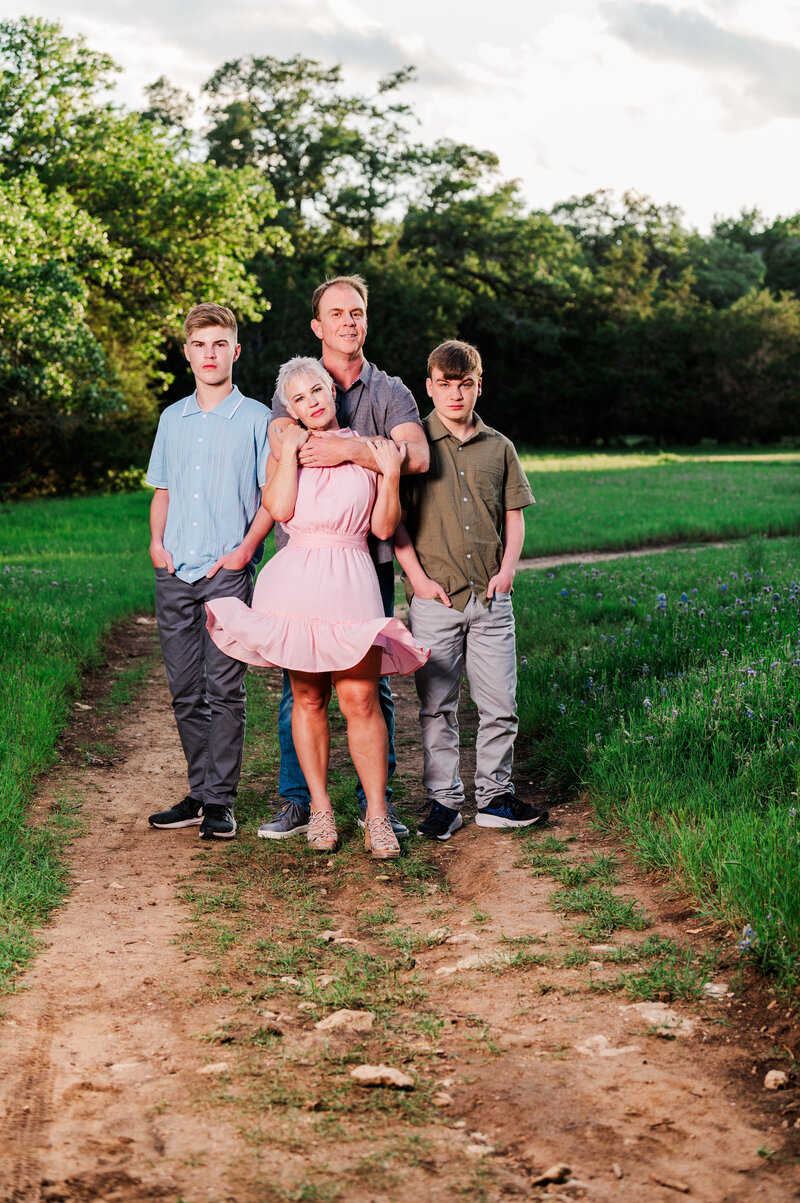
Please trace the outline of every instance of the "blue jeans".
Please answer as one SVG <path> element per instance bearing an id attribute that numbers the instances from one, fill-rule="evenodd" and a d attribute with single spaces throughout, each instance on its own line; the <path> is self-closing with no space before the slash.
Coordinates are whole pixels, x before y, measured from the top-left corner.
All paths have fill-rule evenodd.
<path id="1" fill-rule="evenodd" d="M 310 794 L 295 751 L 292 735 L 292 718 L 293 698 L 288 672 L 283 672 L 283 691 L 279 712 L 279 735 L 280 755 L 279 794 L 282 799 L 298 803 L 306 808 L 310 809 Z M 379 698 L 388 733 L 388 780 L 393 776 L 396 768 L 396 757 L 394 743 L 394 710 L 389 676 L 380 677 L 379 688 Z M 394 612 L 394 566 L 391 562 L 375 565 L 385 616 L 392 617 Z M 357 776 L 356 793 L 359 806 L 366 806 L 366 798 L 360 781 Z M 393 791 L 387 786 L 386 796 L 388 801 Z"/>

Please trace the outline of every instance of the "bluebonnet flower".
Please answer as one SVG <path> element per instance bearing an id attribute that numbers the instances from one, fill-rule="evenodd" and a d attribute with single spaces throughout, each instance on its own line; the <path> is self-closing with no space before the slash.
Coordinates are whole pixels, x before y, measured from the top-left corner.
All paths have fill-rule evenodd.
<path id="1" fill-rule="evenodd" d="M 650 698 L 647 695 L 643 700 L 643 705 L 648 712 L 651 709 L 652 705 Z"/>
<path id="2" fill-rule="evenodd" d="M 568 595 L 568 590 L 564 587 L 561 591 L 561 596 L 563 597 L 567 597 Z"/>
<path id="3" fill-rule="evenodd" d="M 737 947 L 742 951 L 747 951 L 756 943 L 758 939 L 756 931 L 748 924 L 743 930 L 742 938 Z"/>
<path id="4" fill-rule="evenodd" d="M 566 713 L 566 709 L 567 709 L 566 705 L 562 703 L 558 707 L 559 713 L 563 714 Z"/>

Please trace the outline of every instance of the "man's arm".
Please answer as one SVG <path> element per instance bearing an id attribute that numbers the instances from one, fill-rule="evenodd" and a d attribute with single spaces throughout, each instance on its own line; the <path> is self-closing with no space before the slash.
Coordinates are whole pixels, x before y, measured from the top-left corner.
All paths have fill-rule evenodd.
<path id="1" fill-rule="evenodd" d="M 171 575 L 175 572 L 172 554 L 163 547 L 163 538 L 166 526 L 169 504 L 169 493 L 167 488 L 155 488 L 151 503 L 150 512 L 150 530 L 151 534 L 150 549 L 150 555 L 151 561 L 156 568 L 166 568 Z"/>
<path id="2" fill-rule="evenodd" d="M 491 600 L 496 592 L 511 593 L 517 564 L 523 547 L 525 528 L 523 509 L 505 510 L 502 535 L 502 541 L 504 550 L 499 572 L 488 581 L 486 595 Z"/>
<path id="3" fill-rule="evenodd" d="M 257 548 L 273 528 L 274 520 L 271 514 L 264 506 L 263 502 L 266 486 L 262 487 L 262 502 L 242 542 L 232 551 L 219 559 L 206 574 L 206 578 L 212 578 L 222 567 L 234 571 L 239 571 L 243 569 L 250 563 Z"/>
<path id="4" fill-rule="evenodd" d="M 394 533 L 394 552 L 398 562 L 413 588 L 415 596 L 424 599 L 440 599 L 446 607 L 451 607 L 452 603 L 444 588 L 425 574 L 404 523 L 400 521 Z"/>
<path id="5" fill-rule="evenodd" d="M 423 427 L 417 422 L 407 422 L 394 426 L 390 432 L 391 437 L 398 446 L 405 442 L 408 451 L 401 470 L 402 475 L 422 474 L 428 471 L 430 459 L 430 451 Z"/>

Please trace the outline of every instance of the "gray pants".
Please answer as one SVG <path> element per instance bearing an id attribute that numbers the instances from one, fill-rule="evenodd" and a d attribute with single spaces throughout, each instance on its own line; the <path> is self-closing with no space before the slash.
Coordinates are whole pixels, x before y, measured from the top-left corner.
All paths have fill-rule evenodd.
<path id="1" fill-rule="evenodd" d="M 410 626 L 416 641 L 432 649 L 428 662 L 415 674 L 424 757 L 423 779 L 430 803 L 437 802 L 453 810 L 461 810 L 464 803 L 464 787 L 459 774 L 459 732 L 457 714 L 462 670 L 465 666 L 472 698 L 478 710 L 479 722 L 476 746 L 475 798 L 478 808 L 484 808 L 503 795 L 514 792 L 512 782 L 513 750 L 518 728 L 516 709 L 516 655 L 514 619 L 510 594 L 498 594 L 486 608 L 472 595 L 463 613 L 445 606 L 437 600 L 413 598 L 410 607 Z"/>
<path id="2" fill-rule="evenodd" d="M 177 726 L 187 763 L 190 796 L 198 802 L 233 806 L 238 786 L 246 724 L 245 663 L 233 659 L 218 649 L 209 636 L 206 626 L 205 602 L 217 597 L 234 596 L 249 604 L 252 598 L 253 582 L 249 572 L 220 569 L 212 579 L 204 577 L 191 585 L 162 569 L 155 569 L 156 614 L 161 644 Z"/>

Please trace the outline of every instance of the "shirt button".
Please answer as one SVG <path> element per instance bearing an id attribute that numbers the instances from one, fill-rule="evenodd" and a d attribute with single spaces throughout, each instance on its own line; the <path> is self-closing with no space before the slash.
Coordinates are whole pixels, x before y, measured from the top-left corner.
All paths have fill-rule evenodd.
<path id="1" fill-rule="evenodd" d="M 466 557 L 468 560 L 472 558 L 471 556 L 472 555 L 468 553 Z"/>
<path id="2" fill-rule="evenodd" d="M 190 554 L 195 554 L 195 549 L 190 549 Z"/>
<path id="3" fill-rule="evenodd" d="M 465 474 L 463 470 L 460 470 L 460 475 L 462 476 L 466 475 Z"/>
<path id="4" fill-rule="evenodd" d="M 465 530 L 469 531 L 470 529 L 469 525 L 466 525 L 465 528 Z"/>
<path id="5" fill-rule="evenodd" d="M 193 522 L 193 526 L 196 527 L 198 526 L 198 524 L 195 520 L 195 522 Z"/>
<path id="6" fill-rule="evenodd" d="M 194 496 L 195 499 L 197 499 L 199 498 L 199 494 L 195 493 Z"/>
<path id="7" fill-rule="evenodd" d="M 196 470 L 200 471 L 200 465 L 196 465 Z"/>
<path id="8" fill-rule="evenodd" d="M 462 501 L 466 503 L 468 500 L 468 498 L 467 497 L 463 497 Z"/>
<path id="9" fill-rule="evenodd" d="M 472 580 L 470 580 L 470 586 L 474 586 L 474 581 Z"/>
<path id="10" fill-rule="evenodd" d="M 198 437 L 198 442 L 201 443 L 202 443 L 203 440 L 201 436 L 199 439 Z"/>

